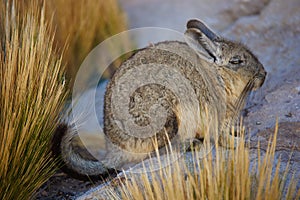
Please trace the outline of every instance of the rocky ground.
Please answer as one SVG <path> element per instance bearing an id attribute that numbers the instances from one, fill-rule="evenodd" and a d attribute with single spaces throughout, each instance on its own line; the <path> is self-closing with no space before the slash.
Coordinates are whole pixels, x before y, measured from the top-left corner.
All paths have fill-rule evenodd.
<path id="1" fill-rule="evenodd" d="M 225 1 L 217 0 L 188 0 L 183 3 L 179 0 L 172 0 L 164 1 L 154 0 L 150 1 L 144 0 L 121 0 L 121 5 L 128 14 L 128 18 L 131 28 L 150 26 L 155 26 L 173 29 L 183 32 L 185 28 L 186 21 L 191 18 L 198 18 L 204 21 L 221 35 L 234 40 L 239 40 L 247 45 L 258 57 L 265 67 L 268 74 L 266 81 L 263 87 L 251 95 L 245 113 L 245 122 L 254 150 L 258 140 L 260 141 L 262 149 L 266 148 L 268 139 L 273 133 L 277 118 L 279 123 L 278 141 L 276 153 L 277 157 L 281 156 L 283 162 L 285 165 L 293 148 L 294 152 L 291 158 L 291 171 L 295 171 L 299 176 L 300 170 L 300 0 L 255 0 L 251 1 L 245 0 L 229 0 Z M 93 184 L 76 180 L 68 177 L 64 174 L 58 173 L 45 184 L 40 190 L 36 199 L 73 199 L 89 189 L 97 185 L 97 183 Z M 146 38 L 144 39 L 152 42 L 156 39 Z"/>

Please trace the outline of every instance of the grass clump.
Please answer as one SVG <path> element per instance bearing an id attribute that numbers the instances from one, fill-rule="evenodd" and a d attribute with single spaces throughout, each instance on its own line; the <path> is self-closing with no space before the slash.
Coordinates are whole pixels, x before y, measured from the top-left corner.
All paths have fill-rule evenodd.
<path id="1" fill-rule="evenodd" d="M 55 171 L 55 162 L 51 157 L 49 149 L 53 131 L 57 126 L 59 113 L 63 105 L 66 96 L 65 87 L 65 80 L 63 76 L 64 64 L 67 68 L 66 81 L 71 87 L 80 64 L 91 49 L 106 38 L 127 28 L 127 24 L 123 13 L 119 7 L 116 0 L 101 1 L 87 0 L 53 0 L 49 1 L 31 0 L 17 1 L 0 1 L 0 137 L 0 181 L 0 199 L 27 199 L 33 196 L 35 192 Z"/>
<path id="2" fill-rule="evenodd" d="M 83 60 L 94 47 L 107 38 L 120 32 L 127 30 L 127 21 L 124 13 L 120 8 L 117 0 L 96 1 L 94 0 L 53 0 L 49 1 L 45 1 L 48 20 L 49 19 L 53 18 L 53 27 L 56 33 L 54 38 L 57 45 L 62 48 L 64 47 L 67 40 L 67 46 L 63 60 L 66 65 L 67 75 L 67 79 L 70 83 L 70 86 L 72 86 L 77 72 Z M 107 72 L 104 76 L 109 77 L 113 70 Z M 121 61 L 116 61 L 115 66 L 119 65 Z M 124 48 L 124 44 L 120 44 L 120 48 Z"/>
<path id="3" fill-rule="evenodd" d="M 184 156 L 176 155 L 176 150 L 166 156 L 170 161 L 170 165 L 166 167 L 162 167 L 157 171 L 150 171 L 154 168 L 151 164 L 147 170 L 144 166 L 145 173 L 140 174 L 130 173 L 125 176 L 125 180 L 120 180 L 120 192 L 109 190 L 108 193 L 112 199 L 128 199 L 132 200 L 151 199 L 164 199 L 162 200 L 175 199 L 181 200 L 190 199 L 269 199 L 300 199 L 300 190 L 296 191 L 296 181 L 292 178 L 288 184 L 287 179 L 287 174 L 290 166 L 287 166 L 283 174 L 279 171 L 280 165 L 280 161 L 275 164 L 274 162 L 277 132 L 277 126 L 273 139 L 270 139 L 268 147 L 264 157 L 261 157 L 261 152 L 257 150 L 257 161 L 254 165 L 250 167 L 250 154 L 250 150 L 246 147 L 244 142 L 241 142 L 236 149 L 227 149 L 219 146 L 217 140 L 214 145 L 214 151 L 207 151 L 209 153 L 205 156 L 201 155 L 198 150 L 192 151 L 192 163 L 188 162 Z M 206 150 L 211 149 L 211 144 L 208 142 L 203 145 Z M 243 133 L 240 139 L 244 140 Z M 174 156 L 180 158 L 174 160 Z M 231 147 L 235 146 L 232 141 Z"/>
<path id="4" fill-rule="evenodd" d="M 57 116 L 62 106 L 65 95 L 62 72 L 62 58 L 55 53 L 53 46 L 53 36 L 48 24 L 45 20 L 44 10 L 41 6 L 41 3 L 36 1 L 29 1 L 25 7 L 22 1 L 14 3 L 13 1 L 0 1 L 0 39 L 1 43 L 0 54 L 0 163 L 0 178 L 1 182 L 0 187 L 0 199 L 28 199 L 33 196 L 35 191 L 54 173 L 54 166 L 55 162 L 50 158 L 49 144 L 54 130 L 57 125 L 58 120 Z"/>

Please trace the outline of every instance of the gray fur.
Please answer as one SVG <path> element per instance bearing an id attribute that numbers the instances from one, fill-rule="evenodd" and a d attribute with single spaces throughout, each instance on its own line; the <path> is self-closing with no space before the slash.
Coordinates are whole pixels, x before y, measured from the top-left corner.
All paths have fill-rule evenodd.
<path id="1" fill-rule="evenodd" d="M 97 163 L 79 157 L 75 158 L 71 148 L 69 143 L 62 140 L 63 158 L 68 165 L 75 165 L 71 168 L 81 174 L 90 175 L 101 174 L 106 170 L 102 168 L 122 168 L 127 162 L 143 160 L 147 154 L 155 149 L 153 142 L 156 138 L 158 147 L 163 147 L 167 141 L 166 131 L 170 139 L 176 138 L 182 140 L 193 138 L 203 138 L 207 129 L 212 134 L 216 132 L 220 133 L 221 142 L 226 146 L 225 134 L 228 134 L 230 127 L 235 124 L 239 117 L 240 112 L 244 106 L 246 98 L 251 90 L 257 89 L 263 84 L 266 74 L 262 64 L 258 60 L 244 45 L 224 39 L 213 32 L 203 23 L 197 20 L 190 20 L 187 25 L 187 29 L 185 34 L 187 43 L 172 41 L 165 41 L 140 50 L 121 65 L 108 84 L 105 96 L 104 117 L 104 132 L 106 136 L 109 151 L 105 159 Z M 166 69 L 173 69 L 180 73 L 189 83 L 193 90 L 193 94 L 187 95 L 186 100 L 182 101 L 174 91 L 159 84 L 146 84 L 131 93 L 135 77 L 144 76 L 143 71 L 138 71 L 141 64 L 154 70 L 156 66 L 163 66 L 157 70 L 157 75 L 151 79 L 158 81 L 173 75 L 160 72 Z M 152 106 L 158 104 L 165 112 L 166 121 L 163 128 L 150 136 L 145 136 L 143 132 L 138 136 L 130 135 L 130 131 L 126 131 L 124 121 L 126 117 L 119 116 L 113 110 L 126 111 L 134 120 L 135 126 L 140 127 L 151 128 L 152 119 L 150 111 Z M 120 106 L 114 104 L 114 97 L 121 97 L 120 101 L 125 102 Z M 70 136 L 62 138 L 70 142 Z M 122 77 L 133 74 L 123 81 Z M 195 98 L 199 104 L 195 107 Z M 67 131 L 67 135 L 73 131 Z M 175 76 L 174 80 L 178 81 Z M 158 120 L 160 116 L 156 116 Z"/>

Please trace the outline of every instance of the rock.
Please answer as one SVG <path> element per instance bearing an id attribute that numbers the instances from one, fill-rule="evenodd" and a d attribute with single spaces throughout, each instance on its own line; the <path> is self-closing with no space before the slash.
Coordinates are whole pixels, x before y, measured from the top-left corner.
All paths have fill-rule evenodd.
<path id="1" fill-rule="evenodd" d="M 289 161 L 290 163 L 290 172 L 288 178 L 289 180 L 294 172 L 296 177 L 300 177 L 300 122 L 282 122 L 278 124 L 278 131 L 276 144 L 275 157 L 278 161 L 279 158 L 281 162 L 281 173 L 283 173 Z M 253 149 L 252 153 L 256 152 L 258 146 L 258 141 L 260 145 L 260 150 L 265 153 L 270 140 L 274 136 L 275 128 L 276 127 L 272 127 L 259 132 L 255 136 L 251 137 L 251 145 L 250 149 Z M 254 162 L 257 158 L 255 156 L 253 160 Z M 278 163 L 273 163 L 276 164 Z"/>

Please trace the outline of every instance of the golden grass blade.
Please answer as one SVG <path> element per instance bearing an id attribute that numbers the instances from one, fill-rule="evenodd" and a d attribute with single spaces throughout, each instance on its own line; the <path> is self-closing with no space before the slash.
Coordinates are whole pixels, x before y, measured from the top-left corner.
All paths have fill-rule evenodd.
<path id="1" fill-rule="evenodd" d="M 16 2 L 10 1 L 1 1 L 0 4 L 0 39 L 1 43 L 0 54 L 0 105 L 1 109 L 0 114 L 0 177 L 1 181 L 0 188 L 0 199 L 29 199 L 34 193 L 54 172 L 55 161 L 50 158 L 49 144 L 54 130 L 58 122 L 58 114 L 62 106 L 65 95 L 65 91 L 62 82 L 62 74 L 63 68 L 61 64 L 61 57 L 56 54 L 53 47 L 53 36 L 51 37 L 52 32 L 44 19 L 44 11 L 38 1 L 20 1 Z"/>
<path id="2" fill-rule="evenodd" d="M 250 154 L 249 150 L 244 143 L 240 143 L 234 150 L 234 141 L 231 142 L 232 149 L 227 149 L 219 146 L 216 138 L 214 151 L 210 153 L 205 157 L 201 158 L 196 150 L 192 152 L 193 162 L 190 166 L 195 166 L 192 170 L 184 163 L 188 163 L 183 158 L 176 160 L 170 165 L 166 167 L 161 167 L 157 172 L 152 172 L 150 177 L 144 174 L 140 175 L 141 179 L 134 175 L 130 176 L 130 184 L 126 183 L 122 185 L 122 199 L 280 199 L 285 198 L 292 199 L 299 198 L 300 191 L 296 191 L 296 182 L 292 179 L 285 192 L 286 182 L 285 175 L 282 176 L 280 170 L 280 162 L 278 162 L 274 169 L 274 160 L 278 125 L 276 125 L 274 135 L 270 140 L 268 147 L 264 156 L 260 156 L 261 150 L 257 150 L 258 156 L 258 160 L 250 170 Z M 244 128 L 239 129 L 242 142 L 244 139 Z M 285 174 L 289 171 L 288 165 L 285 170 Z M 169 154 L 176 152 L 177 151 L 168 151 Z M 173 155 L 169 155 L 168 160 Z"/>
<path id="3" fill-rule="evenodd" d="M 70 86 L 72 86 L 77 72 L 84 59 L 93 48 L 108 37 L 123 31 L 127 30 L 127 23 L 125 14 L 120 8 L 117 0 L 96 1 L 94 0 L 52 0 L 48 1 L 45 1 L 46 11 L 46 19 L 53 19 L 53 30 L 55 30 L 55 43 L 60 49 L 64 49 L 67 40 L 67 46 L 63 60 L 66 64 L 67 76 L 67 80 L 70 81 Z M 109 71 L 105 74 L 106 78 L 110 76 L 112 72 Z M 120 65 L 120 61 L 117 61 L 116 66 Z M 122 45 L 118 48 L 125 48 Z M 128 39 L 128 46 L 130 44 Z"/>

